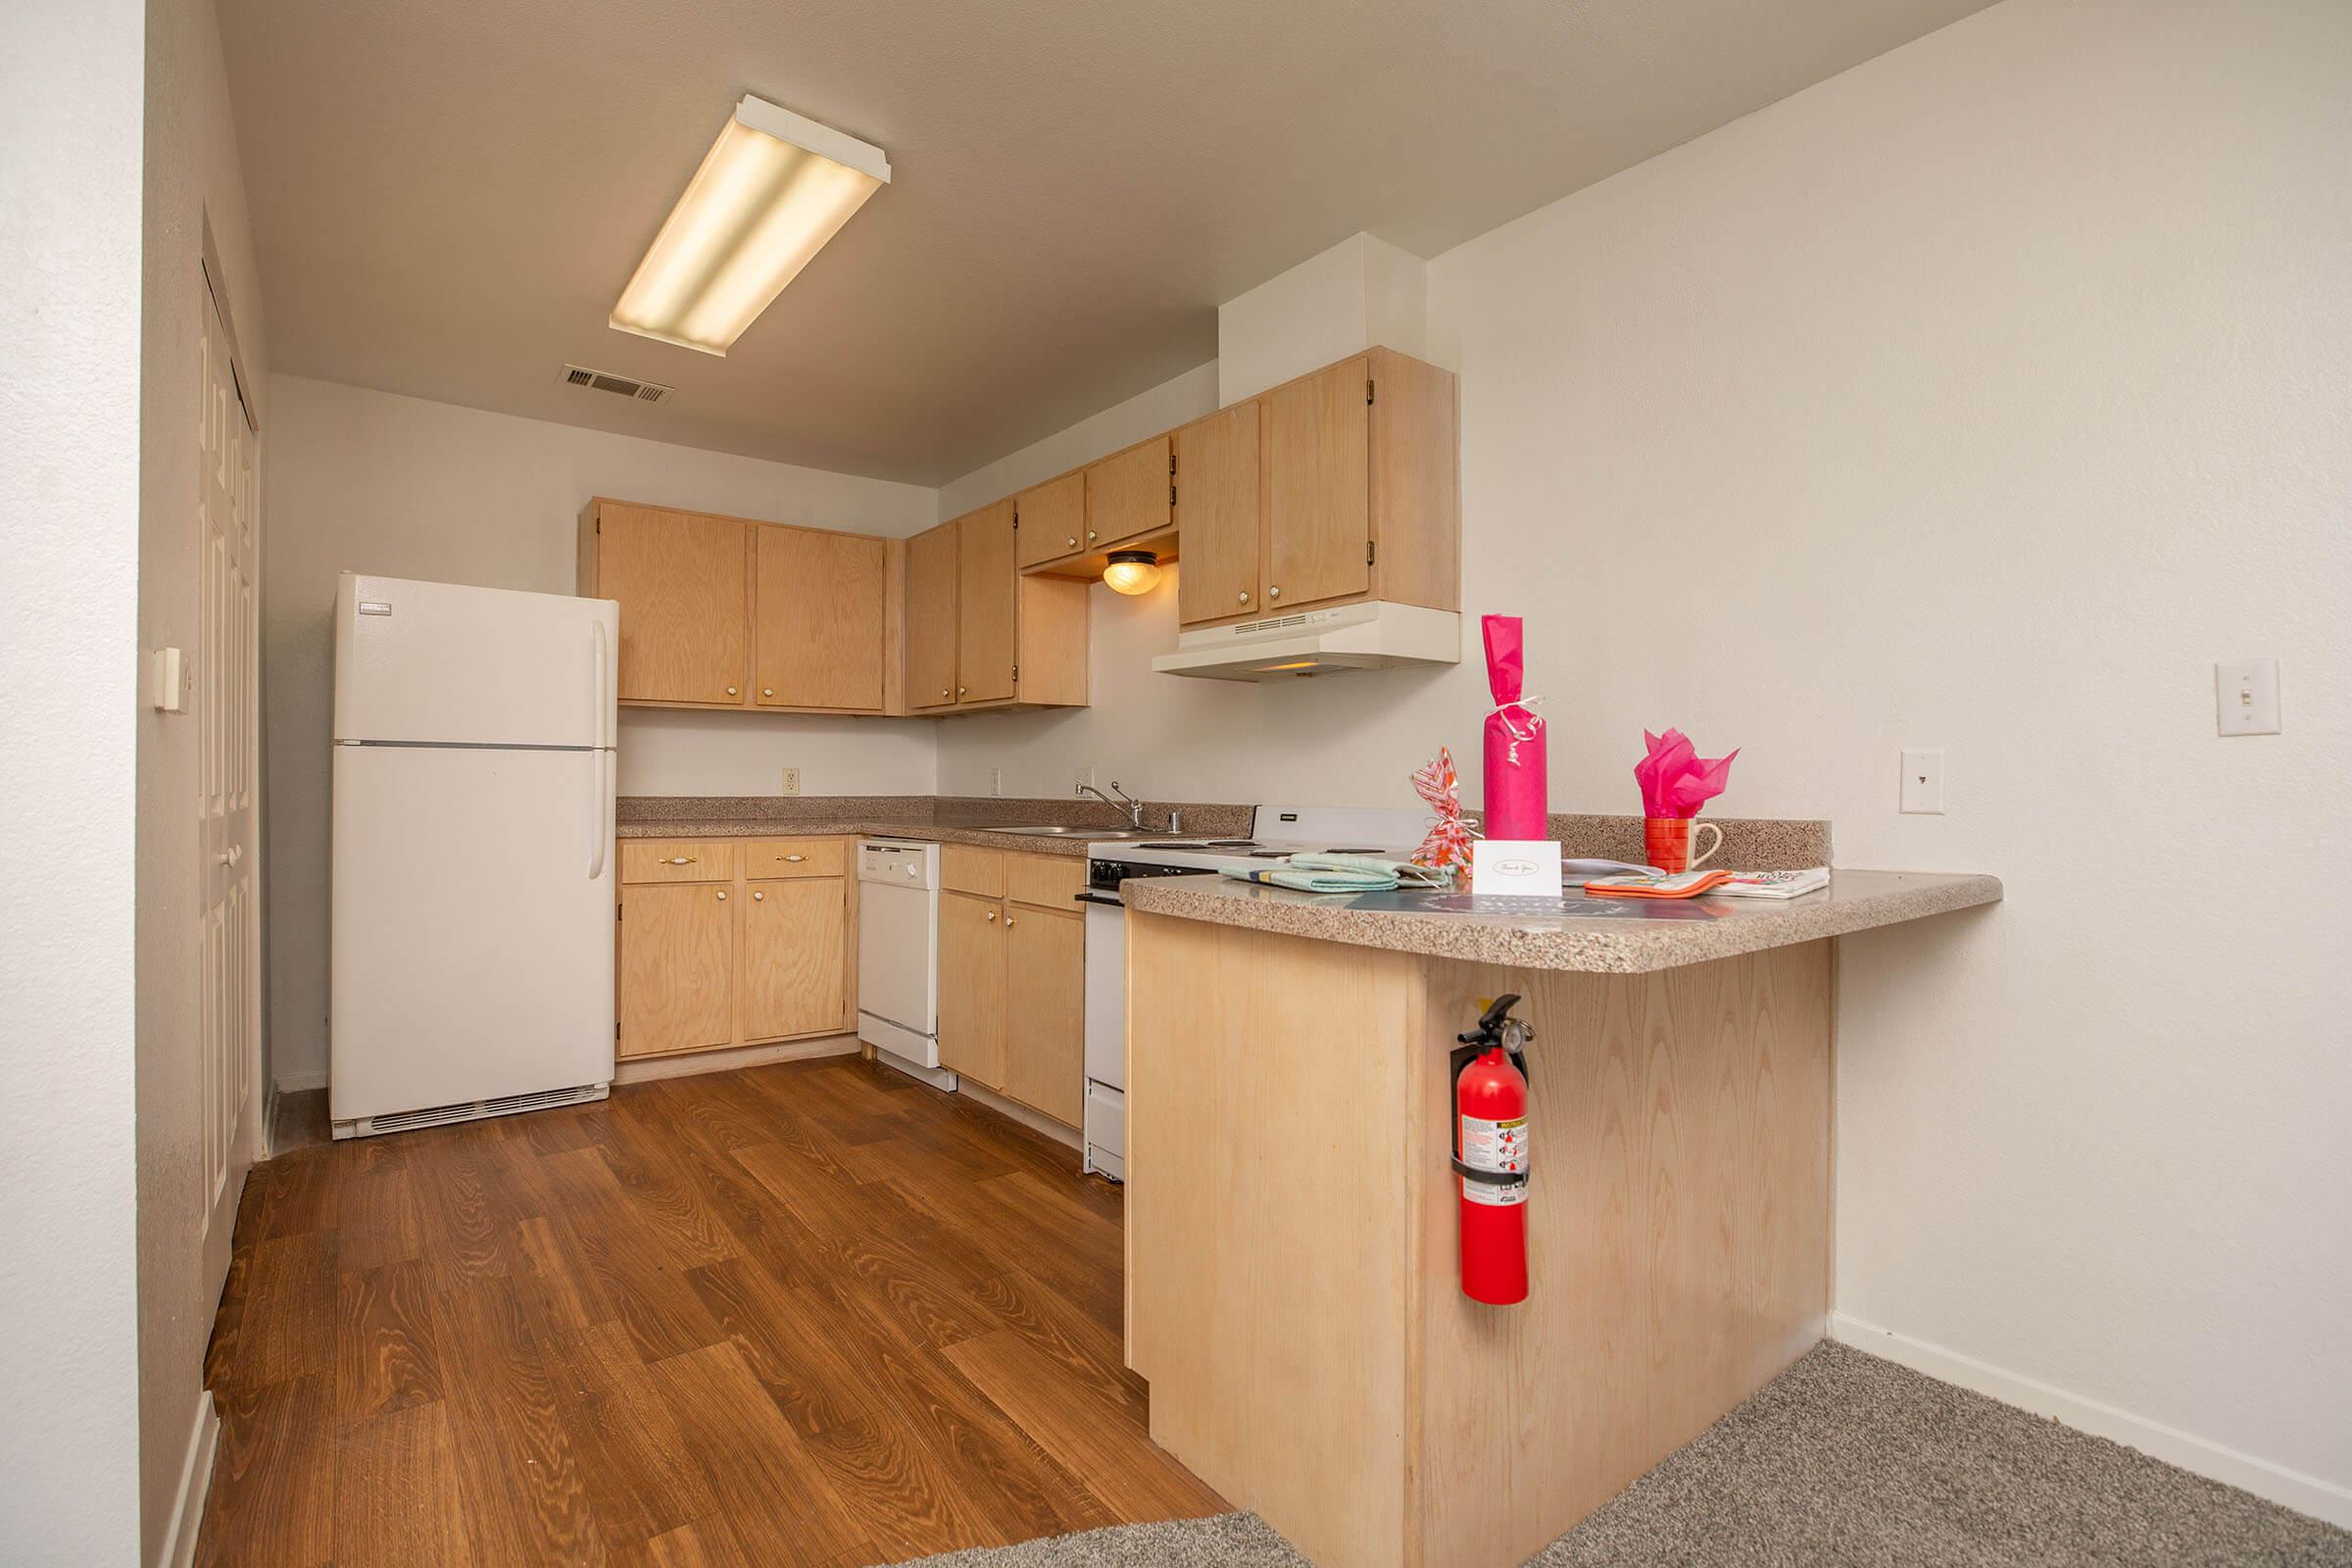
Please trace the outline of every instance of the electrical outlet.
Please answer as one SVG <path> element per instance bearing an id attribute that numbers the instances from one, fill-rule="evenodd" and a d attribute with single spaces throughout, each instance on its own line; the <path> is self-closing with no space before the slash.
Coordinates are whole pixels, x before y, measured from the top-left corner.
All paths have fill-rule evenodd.
<path id="1" fill-rule="evenodd" d="M 2273 658 L 2216 664 L 2217 732 L 2222 737 L 2279 734 L 2282 729 L 2279 702 L 2278 662 Z"/>
<path id="2" fill-rule="evenodd" d="M 1073 794 L 1082 794 L 1096 785 L 1096 769 L 1092 764 L 1077 767 Z"/>
<path id="3" fill-rule="evenodd" d="M 781 774 L 781 793 L 788 796 L 798 796 L 801 792 L 801 770 L 797 767 L 785 767 Z"/>
<path id="4" fill-rule="evenodd" d="M 1899 794 L 1899 812 L 1915 814 L 1942 814 L 1944 810 L 1944 754 L 1939 750 L 1905 750 L 1900 753 L 1901 776 Z"/>
<path id="5" fill-rule="evenodd" d="M 1003 785 L 1003 769 L 999 766 L 992 766 L 989 771 L 990 793 L 992 797 L 1002 797 L 1004 792 Z"/>

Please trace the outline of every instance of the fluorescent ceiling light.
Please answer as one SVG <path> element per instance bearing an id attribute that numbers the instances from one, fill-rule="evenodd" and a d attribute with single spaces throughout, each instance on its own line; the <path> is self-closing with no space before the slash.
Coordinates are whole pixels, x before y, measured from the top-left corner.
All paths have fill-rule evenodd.
<path id="1" fill-rule="evenodd" d="M 712 145 L 648 251 L 609 319 L 613 328 L 723 357 L 727 350 L 877 188 L 892 178 L 883 150 L 747 94 Z"/>

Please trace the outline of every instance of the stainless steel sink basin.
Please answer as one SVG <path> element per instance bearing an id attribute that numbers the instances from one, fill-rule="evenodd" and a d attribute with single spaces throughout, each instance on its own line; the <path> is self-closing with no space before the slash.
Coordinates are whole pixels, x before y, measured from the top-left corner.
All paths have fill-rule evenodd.
<path id="1" fill-rule="evenodd" d="M 1019 826 L 982 827 L 982 831 L 1017 836 L 1051 837 L 1090 841 L 1125 841 L 1171 837 L 1168 833 L 1158 830 L 1116 827 L 1101 827 L 1055 824 Z"/>

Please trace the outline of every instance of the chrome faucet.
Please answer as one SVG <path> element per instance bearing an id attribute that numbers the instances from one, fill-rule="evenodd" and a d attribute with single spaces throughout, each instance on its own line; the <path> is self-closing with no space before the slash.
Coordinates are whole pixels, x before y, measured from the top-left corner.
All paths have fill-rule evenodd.
<path id="1" fill-rule="evenodd" d="M 1110 782 L 1109 789 L 1117 794 L 1117 800 L 1091 783 L 1079 786 L 1079 793 L 1093 795 L 1103 803 L 1125 810 L 1132 827 L 1140 831 L 1143 824 L 1144 804 L 1126 793 L 1116 779 Z"/>

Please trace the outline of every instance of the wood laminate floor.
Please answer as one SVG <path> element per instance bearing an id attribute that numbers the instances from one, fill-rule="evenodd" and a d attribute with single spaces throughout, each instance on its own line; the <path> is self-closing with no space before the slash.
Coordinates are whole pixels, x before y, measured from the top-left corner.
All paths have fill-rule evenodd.
<path id="1" fill-rule="evenodd" d="M 595 1105 L 306 1149 L 254 1168 L 207 1367 L 224 1422 L 197 1561 L 242 1568 L 439 1564 L 852 1565 L 1129 1522 L 1216 1513 L 1225 1503 L 1148 1440 L 1143 1383 L 1121 1367 L 1121 1194 L 1076 1174 L 1074 1153 L 992 1114 L 850 1056 L 640 1084 Z"/>

